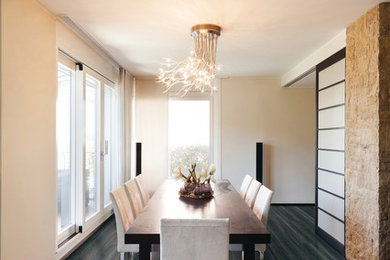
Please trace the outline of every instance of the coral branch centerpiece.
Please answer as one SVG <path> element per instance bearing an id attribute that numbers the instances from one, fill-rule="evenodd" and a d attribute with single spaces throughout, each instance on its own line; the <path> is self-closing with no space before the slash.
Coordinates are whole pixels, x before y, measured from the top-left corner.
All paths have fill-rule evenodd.
<path id="1" fill-rule="evenodd" d="M 204 168 L 201 172 L 197 177 L 196 170 L 196 163 L 191 165 L 191 168 L 187 168 L 189 173 L 187 177 L 183 172 L 180 166 L 176 172 L 176 177 L 185 181 L 183 187 L 179 190 L 179 195 L 183 197 L 187 197 L 197 199 L 201 199 L 208 198 L 212 197 L 214 193 L 210 184 L 210 181 L 216 182 L 213 176 L 216 169 L 214 164 L 212 164 L 207 172 Z"/>

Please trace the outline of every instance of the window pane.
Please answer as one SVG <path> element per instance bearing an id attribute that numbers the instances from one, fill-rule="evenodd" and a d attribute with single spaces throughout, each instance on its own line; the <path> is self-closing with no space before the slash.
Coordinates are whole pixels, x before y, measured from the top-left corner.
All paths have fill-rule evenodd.
<path id="1" fill-rule="evenodd" d="M 104 204 L 106 205 L 110 203 L 110 198 L 109 193 L 118 187 L 119 169 L 118 142 L 119 134 L 119 117 L 118 113 L 119 111 L 118 102 L 119 102 L 117 93 L 109 86 L 105 85 L 104 94 L 104 132 L 105 146 L 104 169 Z"/>
<path id="2" fill-rule="evenodd" d="M 169 100 L 169 157 L 170 171 L 171 175 L 178 166 L 189 166 L 194 163 L 198 164 L 196 169 L 207 168 L 209 163 L 210 115 L 210 105 L 208 100 Z"/>
<path id="3" fill-rule="evenodd" d="M 71 98 L 73 77 L 73 73 L 71 69 L 59 64 L 57 73 L 58 81 L 58 90 L 56 108 L 56 133 L 57 155 L 57 178 L 58 186 L 57 193 L 58 191 L 57 200 L 57 218 L 58 231 L 59 233 L 75 223 L 74 214 L 74 178 L 72 170 L 72 157 L 71 126 L 72 128 L 71 119 Z"/>
<path id="4" fill-rule="evenodd" d="M 87 219 L 99 210 L 99 180 L 98 157 L 99 153 L 97 151 L 97 117 L 98 95 L 99 81 L 88 75 L 86 76 L 85 99 L 85 215 Z"/>

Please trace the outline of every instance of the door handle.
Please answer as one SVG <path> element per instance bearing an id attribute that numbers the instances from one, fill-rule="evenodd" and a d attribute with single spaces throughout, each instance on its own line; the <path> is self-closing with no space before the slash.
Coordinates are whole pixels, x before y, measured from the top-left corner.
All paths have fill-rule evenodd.
<path id="1" fill-rule="evenodd" d="M 107 155 L 108 153 L 108 140 L 105 140 L 104 147 L 104 154 Z"/>

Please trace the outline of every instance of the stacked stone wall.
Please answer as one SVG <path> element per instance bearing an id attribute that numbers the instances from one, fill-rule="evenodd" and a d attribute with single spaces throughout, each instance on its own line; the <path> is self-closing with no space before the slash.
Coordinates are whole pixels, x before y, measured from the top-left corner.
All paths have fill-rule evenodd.
<path id="1" fill-rule="evenodd" d="M 389 187 L 390 157 L 390 24 L 390 3 L 384 3 L 375 7 L 347 28 L 346 51 L 346 149 L 345 164 L 346 170 L 345 174 L 346 180 L 346 255 L 348 259 L 390 259 L 389 217 L 390 199 Z"/>

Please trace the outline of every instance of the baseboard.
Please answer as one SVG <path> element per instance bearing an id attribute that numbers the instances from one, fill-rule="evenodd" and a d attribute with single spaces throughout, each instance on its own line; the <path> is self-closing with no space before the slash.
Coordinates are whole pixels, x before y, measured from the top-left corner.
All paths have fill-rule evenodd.
<path id="1" fill-rule="evenodd" d="M 315 203 L 271 203 L 271 206 L 315 206 Z"/>
<path id="2" fill-rule="evenodd" d="M 327 232 L 323 230 L 319 227 L 318 226 L 314 228 L 317 235 L 318 235 L 326 242 L 343 256 L 345 257 L 345 246 L 338 241 L 327 233 Z"/>

